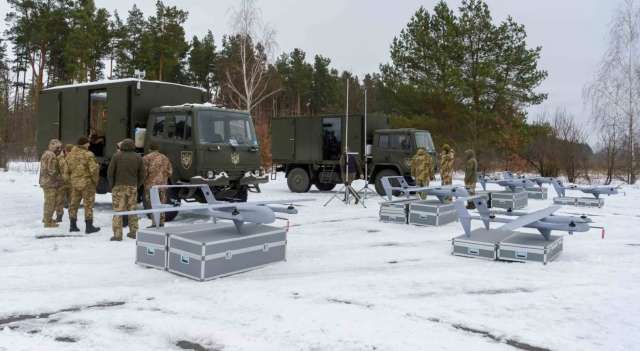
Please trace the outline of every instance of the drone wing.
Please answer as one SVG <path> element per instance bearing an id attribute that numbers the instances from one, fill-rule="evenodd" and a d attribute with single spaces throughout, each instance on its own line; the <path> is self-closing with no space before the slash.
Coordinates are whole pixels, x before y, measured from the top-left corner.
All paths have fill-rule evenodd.
<path id="1" fill-rule="evenodd" d="M 562 207 L 560 206 L 553 206 L 534 212 L 518 218 L 506 224 L 497 229 L 504 230 L 514 230 L 525 226 L 540 220 L 549 216 Z"/>
<path id="2" fill-rule="evenodd" d="M 206 210 L 214 210 L 237 209 L 241 210 L 248 209 L 252 209 L 257 206 L 261 206 L 283 204 L 292 204 L 302 202 L 314 201 L 314 199 L 293 199 L 291 200 L 278 200 L 268 201 L 248 202 L 228 203 L 230 202 L 222 203 L 218 203 L 206 205 L 180 206 L 175 207 L 173 206 L 151 209 L 116 212 L 114 212 L 114 215 L 139 215 L 160 213 L 169 212 L 198 212 Z"/>

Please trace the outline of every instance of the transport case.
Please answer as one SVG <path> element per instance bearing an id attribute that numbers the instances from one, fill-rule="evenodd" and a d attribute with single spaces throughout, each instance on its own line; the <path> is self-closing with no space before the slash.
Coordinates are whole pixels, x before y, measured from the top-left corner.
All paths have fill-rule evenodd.
<path id="1" fill-rule="evenodd" d="M 406 224 L 409 208 L 409 204 L 415 201 L 419 201 L 416 199 L 412 199 L 406 200 L 399 200 L 382 202 L 380 205 L 379 215 L 380 221 L 391 223 Z"/>
<path id="2" fill-rule="evenodd" d="M 472 231 L 469 237 L 464 234 L 454 238 L 452 241 L 452 254 L 459 256 L 479 258 L 493 260 L 497 260 L 497 251 L 498 243 L 512 235 L 514 231 L 495 230 L 497 229 L 488 230 L 483 228 L 479 228 Z"/>
<path id="3" fill-rule="evenodd" d="M 542 187 L 535 187 L 533 188 L 528 188 L 526 189 L 528 196 L 529 199 L 544 200 L 548 199 L 548 188 Z"/>
<path id="4" fill-rule="evenodd" d="M 285 260 L 286 252 L 286 229 L 273 226 L 244 223 L 240 235 L 233 224 L 211 224 L 207 227 L 182 233 L 171 233 L 168 239 L 168 270 L 173 273 L 201 281 L 208 280 L 245 271 L 263 266 L 268 264 Z"/>
<path id="5" fill-rule="evenodd" d="M 408 220 L 409 224 L 420 225 L 439 226 L 456 221 L 458 217 L 453 203 L 444 204 L 437 200 L 426 200 L 422 201 L 416 201 L 409 204 Z"/>
<path id="6" fill-rule="evenodd" d="M 523 209 L 528 205 L 528 195 L 527 191 L 512 192 L 510 191 L 501 191 L 497 192 L 491 192 L 491 207 L 516 210 Z"/>
<path id="7" fill-rule="evenodd" d="M 498 259 L 502 260 L 524 262 L 530 261 L 541 262 L 545 265 L 556 258 L 563 250 L 563 236 L 551 236 L 549 241 L 545 240 L 543 236 L 538 234 L 517 233 L 517 232 L 502 241 L 498 244 Z"/>

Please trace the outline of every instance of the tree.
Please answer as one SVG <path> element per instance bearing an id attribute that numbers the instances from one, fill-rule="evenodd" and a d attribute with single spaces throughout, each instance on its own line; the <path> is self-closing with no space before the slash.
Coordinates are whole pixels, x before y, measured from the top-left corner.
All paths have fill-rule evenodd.
<path id="1" fill-rule="evenodd" d="M 147 24 L 147 28 L 143 35 L 143 50 L 148 56 L 147 77 L 153 79 L 171 81 L 180 81 L 184 74 L 183 70 L 184 62 L 189 46 L 185 39 L 185 32 L 183 26 L 189 13 L 174 6 L 166 6 L 161 0 L 156 1 L 156 14 L 148 19 Z"/>
<path id="2" fill-rule="evenodd" d="M 636 119 L 639 111 L 640 85 L 640 62 L 636 59 L 640 52 L 640 10 L 635 0 L 625 0 L 618 10 L 613 19 L 609 33 L 609 45 L 601 60 L 600 67 L 593 81 L 585 87 L 584 95 L 590 102 L 592 113 L 592 120 L 601 131 L 607 149 L 614 148 L 619 149 L 625 153 L 625 181 L 631 184 L 635 183 L 637 176 L 637 162 L 635 152 L 636 147 L 635 136 L 637 132 Z M 606 155 L 615 156 L 616 152 L 609 150 Z M 614 158 L 607 163 L 615 163 Z"/>
<path id="3" fill-rule="evenodd" d="M 263 23 L 261 13 L 255 4 L 255 0 L 241 0 L 239 6 L 232 10 L 232 26 L 235 34 L 227 38 L 225 50 L 229 58 L 235 56 L 238 61 L 228 60 L 224 71 L 225 85 L 230 91 L 230 99 L 235 102 L 236 107 L 249 111 L 266 99 L 279 91 L 279 89 L 271 89 L 268 60 L 275 45 L 274 37 L 275 31 Z"/>
<path id="4" fill-rule="evenodd" d="M 132 8 L 128 11 L 128 15 L 125 24 L 121 26 L 119 17 L 116 17 L 116 23 L 115 27 L 119 29 L 113 34 L 116 39 L 115 52 L 115 57 L 116 63 L 114 71 L 115 77 L 122 78 L 133 77 L 134 73 L 136 69 L 145 69 L 147 65 L 146 58 L 143 47 L 143 39 L 148 26 L 144 15 L 140 9 L 134 4 Z"/>
<path id="5" fill-rule="evenodd" d="M 93 0 L 80 0 L 75 3 L 70 12 L 70 31 L 66 43 L 67 70 L 74 81 L 81 82 L 90 81 L 94 81 L 102 77 L 104 66 L 103 59 L 106 58 L 110 51 L 109 13 L 104 9 L 96 9 L 95 5 Z"/>
<path id="6" fill-rule="evenodd" d="M 299 115 L 303 114 L 302 109 L 303 105 L 309 108 L 313 82 L 313 67 L 305 61 L 306 53 L 302 50 L 297 48 L 288 54 L 282 54 L 275 64 L 277 70 L 281 77 L 281 81 L 283 86 L 283 95 L 291 114 Z"/>
<path id="7" fill-rule="evenodd" d="M 189 65 L 189 71 L 191 76 L 191 80 L 194 85 L 202 87 L 206 89 L 209 97 L 213 97 L 213 90 L 219 78 L 216 75 L 216 63 L 217 59 L 216 48 L 213 35 L 211 31 L 208 31 L 206 36 L 201 40 L 196 36 L 193 37 L 191 44 L 188 61 Z"/>

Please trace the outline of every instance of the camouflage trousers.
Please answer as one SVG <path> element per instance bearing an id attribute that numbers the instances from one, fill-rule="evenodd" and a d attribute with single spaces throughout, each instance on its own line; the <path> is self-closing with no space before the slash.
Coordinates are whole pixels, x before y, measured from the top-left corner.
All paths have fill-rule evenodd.
<path id="1" fill-rule="evenodd" d="M 112 190 L 112 207 L 115 212 L 136 210 L 137 204 L 137 187 L 131 186 L 117 185 Z M 123 229 L 122 216 L 113 216 L 112 223 L 114 237 L 118 238 L 122 238 Z M 138 219 L 137 215 L 132 215 L 128 217 L 129 230 L 131 234 L 136 234 L 138 230 Z"/>
<path id="2" fill-rule="evenodd" d="M 449 172 L 442 172 L 441 175 L 442 181 L 442 185 L 451 185 L 452 183 L 453 174 Z"/>
<path id="3" fill-rule="evenodd" d="M 93 209 L 95 201 L 95 187 L 90 186 L 86 186 L 83 188 L 78 188 L 72 187 L 71 192 L 71 198 L 69 206 L 69 219 L 77 219 L 77 215 L 81 200 L 84 207 L 84 212 L 85 220 L 93 220 Z"/>
<path id="4" fill-rule="evenodd" d="M 71 190 L 71 186 L 66 185 L 57 189 L 56 195 L 56 199 L 55 212 L 57 216 L 62 216 L 64 213 L 64 208 L 65 204 L 70 204 Z"/>
<path id="5" fill-rule="evenodd" d="M 56 196 L 57 188 L 42 188 L 44 195 L 44 200 L 43 217 L 42 222 L 45 224 L 52 222 L 52 217 L 55 209 L 56 201 Z"/>
<path id="6" fill-rule="evenodd" d="M 416 177 L 416 186 L 421 187 L 428 187 L 430 182 L 430 177 L 428 176 L 424 177 Z M 427 198 L 427 194 L 425 193 L 419 193 L 419 197 L 423 200 L 425 200 Z"/>
<path id="7" fill-rule="evenodd" d="M 149 188 L 145 187 L 144 199 L 146 207 L 147 208 L 151 208 L 150 192 L 151 188 Z M 159 195 L 161 204 L 162 203 L 167 203 L 166 189 L 159 189 Z M 164 225 L 165 221 L 165 213 L 161 213 L 160 216 L 160 225 Z"/>

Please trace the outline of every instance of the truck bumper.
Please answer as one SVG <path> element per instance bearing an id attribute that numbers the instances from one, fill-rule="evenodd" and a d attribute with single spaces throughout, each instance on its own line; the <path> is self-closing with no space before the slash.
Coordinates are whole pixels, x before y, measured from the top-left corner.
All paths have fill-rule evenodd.
<path id="1" fill-rule="evenodd" d="M 260 175 L 255 173 L 250 173 L 248 172 L 240 179 L 239 184 L 242 185 L 255 185 L 267 183 L 269 179 L 267 174 Z"/>
<path id="2" fill-rule="evenodd" d="M 222 174 L 212 178 L 204 178 L 200 176 L 193 177 L 189 180 L 191 184 L 206 184 L 210 187 L 227 187 L 230 183 L 230 178 L 226 174 Z"/>

